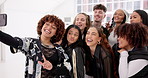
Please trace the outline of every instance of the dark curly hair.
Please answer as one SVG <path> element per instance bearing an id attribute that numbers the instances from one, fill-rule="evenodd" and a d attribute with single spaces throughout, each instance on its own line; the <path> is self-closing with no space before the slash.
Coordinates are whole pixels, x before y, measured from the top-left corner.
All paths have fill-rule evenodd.
<path id="1" fill-rule="evenodd" d="M 60 41 L 64 33 L 65 28 L 65 24 L 64 23 L 61 19 L 54 15 L 46 15 L 42 18 L 41 18 L 39 22 L 38 21 L 37 32 L 39 36 L 42 34 L 41 30 L 43 26 L 46 22 L 53 23 L 54 23 L 57 28 L 56 33 L 52 38 L 51 36 L 51 42 L 54 43 Z"/>
<path id="2" fill-rule="evenodd" d="M 116 34 L 119 38 L 120 37 L 124 38 L 128 41 L 129 45 L 133 46 L 137 48 L 142 48 L 140 47 L 148 46 L 148 27 L 141 23 L 134 23 L 130 24 L 126 23 L 125 24 L 121 24 L 123 25 L 117 27 L 115 30 L 115 36 Z"/>

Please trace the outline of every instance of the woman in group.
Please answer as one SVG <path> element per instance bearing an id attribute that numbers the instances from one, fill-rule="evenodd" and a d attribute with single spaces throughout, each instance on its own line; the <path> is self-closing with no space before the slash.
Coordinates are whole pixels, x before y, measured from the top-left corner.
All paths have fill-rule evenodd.
<path id="1" fill-rule="evenodd" d="M 147 12 L 146 12 L 143 10 L 134 10 L 130 17 L 130 23 L 140 23 L 140 22 L 147 26 L 148 26 L 148 16 Z"/>
<path id="2" fill-rule="evenodd" d="M 88 29 L 91 25 L 91 23 L 90 16 L 85 13 L 81 13 L 77 14 L 74 20 L 73 24 L 78 26 L 80 28 L 82 36 L 82 40 L 86 38 L 85 37 L 85 36 Z M 84 40 L 84 41 L 85 41 L 86 40 Z"/>
<path id="3" fill-rule="evenodd" d="M 89 47 L 90 51 L 88 52 L 86 52 L 86 67 L 85 65 L 86 71 L 86 75 L 90 76 L 94 78 L 116 78 L 114 69 L 115 67 L 113 58 L 114 56 L 111 48 L 106 38 L 105 34 L 104 34 L 102 29 L 98 27 L 92 26 L 88 29 L 86 36 L 86 40 L 85 38 L 86 43 Z"/>
<path id="4" fill-rule="evenodd" d="M 91 23 L 90 16 L 85 13 L 81 13 L 77 14 L 74 20 L 73 24 L 78 26 L 80 28 L 81 32 L 82 36 L 81 34 L 82 38 L 81 36 L 82 40 L 82 46 L 84 50 L 84 53 L 88 51 L 89 51 L 89 49 L 87 45 L 86 46 L 85 38 L 87 31 L 91 25 Z"/>
<path id="5" fill-rule="evenodd" d="M 119 70 L 119 74 L 120 78 L 148 78 L 148 50 L 146 46 L 148 46 L 148 27 L 144 25 L 141 23 L 137 23 L 127 24 L 128 23 L 124 24 L 116 28 L 115 33 L 118 36 L 119 48 L 121 48 L 118 52 L 120 53 Z"/>
<path id="6" fill-rule="evenodd" d="M 39 38 L 38 39 L 32 38 L 26 38 L 12 37 L 12 36 L 1 31 L 0 32 L 0 41 L 10 46 L 11 51 L 12 53 L 16 53 L 21 51 L 26 57 L 26 63 L 25 78 L 61 78 L 69 78 L 69 72 L 71 68 L 70 63 L 66 62 L 68 59 L 68 55 L 67 57 L 65 53 L 64 55 L 64 50 L 58 45 L 54 43 L 58 42 L 62 37 L 63 32 L 64 34 L 64 22 L 56 16 L 52 15 L 47 15 L 40 19 L 39 23 L 38 21 L 37 32 L 39 36 Z"/>
<path id="7" fill-rule="evenodd" d="M 117 38 L 118 37 L 114 36 L 114 31 L 116 27 L 120 26 L 120 25 L 125 23 L 126 22 L 127 22 L 129 15 L 125 10 L 119 9 L 117 10 L 116 10 L 114 14 L 112 19 L 112 23 L 111 26 L 107 24 L 107 26 L 106 26 L 110 33 L 109 37 L 108 38 L 109 43 L 111 46 L 112 48 L 114 44 L 117 43 Z"/>
<path id="8" fill-rule="evenodd" d="M 75 25 L 70 25 L 66 30 L 64 36 L 62 40 L 62 44 L 61 45 L 65 51 L 68 55 L 70 60 L 69 60 L 72 66 L 71 74 L 71 78 L 84 78 L 84 53 L 82 47 L 81 48 L 82 44 L 81 46 L 82 40 L 81 31 L 79 27 Z"/>
<path id="9" fill-rule="evenodd" d="M 115 56 L 115 60 L 117 60 L 115 62 L 117 66 L 117 70 L 118 70 L 119 60 L 119 53 L 116 51 L 120 49 L 118 46 L 117 40 L 117 36 L 113 34 L 115 33 L 114 32 L 115 28 L 127 22 L 129 15 L 126 11 L 122 9 L 117 9 L 119 10 L 116 10 L 113 16 L 112 21 L 111 27 L 110 25 L 107 25 L 108 31 L 109 29 L 110 34 L 108 38 L 109 43 L 111 46 Z"/>

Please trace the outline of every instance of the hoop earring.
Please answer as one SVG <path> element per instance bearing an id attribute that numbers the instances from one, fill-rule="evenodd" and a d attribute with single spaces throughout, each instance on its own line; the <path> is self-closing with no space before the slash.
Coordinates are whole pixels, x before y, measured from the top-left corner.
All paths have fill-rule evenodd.
<path id="1" fill-rule="evenodd" d="M 97 43 L 100 44 L 100 41 Z"/>

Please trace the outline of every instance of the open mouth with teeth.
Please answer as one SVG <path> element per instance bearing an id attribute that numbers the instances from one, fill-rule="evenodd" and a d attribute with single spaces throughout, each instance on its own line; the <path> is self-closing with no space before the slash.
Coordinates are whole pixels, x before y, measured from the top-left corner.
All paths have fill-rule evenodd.
<path id="1" fill-rule="evenodd" d="M 77 25 L 79 28 L 83 26 L 81 25 Z"/>
<path id="2" fill-rule="evenodd" d="M 46 32 L 44 33 L 51 34 L 51 31 L 47 30 L 43 30 Z"/>
<path id="3" fill-rule="evenodd" d="M 87 39 L 87 42 L 92 42 L 94 40 L 90 39 Z"/>

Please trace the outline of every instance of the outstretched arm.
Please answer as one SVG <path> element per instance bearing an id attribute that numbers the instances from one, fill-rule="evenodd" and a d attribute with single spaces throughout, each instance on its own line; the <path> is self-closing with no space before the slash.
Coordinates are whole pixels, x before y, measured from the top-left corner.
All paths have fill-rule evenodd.
<path id="1" fill-rule="evenodd" d="M 0 41 L 5 44 L 15 48 L 18 48 L 19 44 L 20 43 L 16 40 L 18 39 L 13 38 L 12 36 L 1 31 L 0 32 Z"/>

